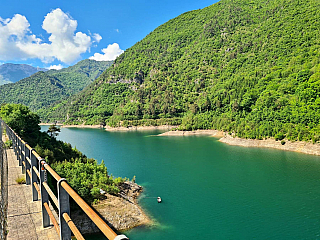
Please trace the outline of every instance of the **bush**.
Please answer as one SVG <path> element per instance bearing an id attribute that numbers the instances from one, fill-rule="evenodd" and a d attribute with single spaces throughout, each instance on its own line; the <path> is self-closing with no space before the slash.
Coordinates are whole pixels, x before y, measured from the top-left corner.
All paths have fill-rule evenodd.
<path id="1" fill-rule="evenodd" d="M 25 184 L 26 182 L 25 178 L 23 177 L 19 177 L 16 179 L 14 180 L 19 184 Z"/>
<path id="2" fill-rule="evenodd" d="M 277 140 L 275 141 L 282 140 L 286 137 L 285 136 L 284 134 L 280 132 L 281 133 L 277 133 L 275 136 L 275 140 Z"/>
<path id="3" fill-rule="evenodd" d="M 11 148 L 12 146 L 12 141 L 10 140 L 8 140 L 5 142 L 4 143 L 6 147 L 7 148 Z"/>

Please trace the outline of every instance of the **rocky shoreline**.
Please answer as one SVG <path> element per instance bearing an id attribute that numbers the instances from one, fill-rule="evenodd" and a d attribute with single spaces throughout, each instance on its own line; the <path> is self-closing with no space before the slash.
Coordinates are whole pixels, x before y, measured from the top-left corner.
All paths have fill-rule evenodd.
<path id="1" fill-rule="evenodd" d="M 166 125 L 162 125 L 160 126 L 137 126 L 119 127 L 112 127 L 108 126 L 104 127 L 106 131 L 116 132 L 119 131 L 140 131 L 157 130 L 165 130 L 170 131 L 172 129 L 178 127 L 176 126 Z"/>
<path id="2" fill-rule="evenodd" d="M 138 126 L 118 127 L 114 127 L 99 125 L 83 125 L 85 124 L 77 125 L 65 125 L 58 123 L 54 125 L 56 125 L 62 128 L 87 128 L 100 129 L 104 129 L 107 131 L 113 132 L 122 131 L 139 131 L 158 130 L 164 130 L 169 131 L 174 128 L 179 127 L 177 126 L 168 125 L 152 126 Z M 38 125 L 43 126 L 49 126 L 55 124 L 53 123 L 41 123 Z"/>
<path id="3" fill-rule="evenodd" d="M 213 130 L 202 130 L 188 131 L 184 131 L 177 130 L 173 131 L 169 131 L 158 135 L 159 136 L 187 136 L 204 135 L 209 135 L 215 137 L 222 137 L 224 136 L 224 132 L 223 131 Z"/>
<path id="4" fill-rule="evenodd" d="M 126 182 L 120 186 L 120 192 L 119 196 L 109 195 L 111 194 L 105 194 L 103 199 L 98 202 L 98 204 L 92 205 L 97 212 L 108 224 L 112 228 L 117 231 L 122 231 L 130 229 L 138 226 L 145 225 L 152 225 L 152 221 L 144 212 L 138 204 L 137 198 L 143 190 L 143 188 L 137 184 L 132 182 Z M 71 216 L 76 225 L 83 234 L 99 233 L 99 230 L 95 224 L 90 220 L 86 214 L 79 210 L 71 213 Z"/>
<path id="5" fill-rule="evenodd" d="M 263 140 L 251 139 L 244 139 L 236 137 L 233 137 L 228 134 L 224 134 L 226 135 L 219 140 L 219 141 L 230 145 L 233 145 L 245 147 L 258 147 L 273 148 L 282 150 L 291 151 L 308 154 L 313 155 L 320 155 L 320 144 L 316 143 L 314 144 L 310 142 L 306 142 L 300 141 L 292 142 L 285 139 L 284 140 L 282 145 L 281 141 L 277 141 L 272 138 L 267 139 Z"/>
<path id="6" fill-rule="evenodd" d="M 160 136 L 184 136 L 205 135 L 209 135 L 213 137 L 216 137 L 220 138 L 219 141 L 227 144 L 232 145 L 246 147 L 258 147 L 273 148 L 287 151 L 291 151 L 308 154 L 313 155 L 320 155 L 320 144 L 316 143 L 314 144 L 310 142 L 299 141 L 293 142 L 284 139 L 284 141 L 277 141 L 273 138 L 263 140 L 251 139 L 245 139 L 237 137 L 234 137 L 227 133 L 222 131 L 214 130 L 207 130 L 185 131 L 181 131 L 175 130 L 177 131 L 170 131 L 157 135 Z"/>

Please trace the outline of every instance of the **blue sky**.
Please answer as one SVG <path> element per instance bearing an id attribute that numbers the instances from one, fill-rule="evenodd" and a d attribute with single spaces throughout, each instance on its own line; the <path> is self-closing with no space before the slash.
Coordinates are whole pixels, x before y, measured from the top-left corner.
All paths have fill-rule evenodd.
<path id="1" fill-rule="evenodd" d="M 65 0 L 46 1 L 34 0 L 11 0 L 1 2 L 0 15 L 0 63 L 12 62 L 29 64 L 40 67 L 61 66 L 65 67 L 74 64 L 80 60 L 92 57 L 97 60 L 109 59 L 113 58 L 124 50 L 131 47 L 160 25 L 177 16 L 187 11 L 204 8 L 218 1 L 216 0 L 179 0 L 175 1 L 163 0 L 159 1 L 151 0 L 119 1 L 99 0 L 83 1 Z"/>

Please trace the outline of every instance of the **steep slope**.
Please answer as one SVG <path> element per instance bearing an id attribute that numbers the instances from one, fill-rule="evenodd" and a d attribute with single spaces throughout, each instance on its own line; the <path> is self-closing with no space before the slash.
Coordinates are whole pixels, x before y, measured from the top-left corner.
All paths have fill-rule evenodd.
<path id="1" fill-rule="evenodd" d="M 28 77 L 37 72 L 42 71 L 47 71 L 47 69 L 40 68 L 36 68 L 29 65 L 23 64 L 17 64 L 8 63 L 0 65 L 0 85 L 17 82 L 18 81 L 24 78 Z"/>
<path id="2" fill-rule="evenodd" d="M 116 59 L 115 64 L 101 75 L 95 82 L 79 94 L 59 105 L 49 109 L 46 119 L 63 119 L 74 123 L 131 120 L 179 117 L 182 121 L 181 129 L 213 128 L 233 132 L 242 137 L 259 138 L 274 136 L 279 139 L 283 138 L 318 141 L 320 134 L 320 67 L 319 63 L 320 55 L 320 2 L 315 0 L 272 0 L 268 1 L 248 0 L 223 0 L 205 9 L 187 12 L 159 27 Z"/>
<path id="3" fill-rule="evenodd" d="M 112 63 L 112 61 L 99 62 L 92 60 L 83 60 L 73 66 L 59 70 L 50 70 L 46 72 L 39 72 L 29 77 L 14 83 L 0 86 L 0 103 L 20 103 L 29 107 L 34 111 L 38 110 L 51 104 L 57 101 L 60 101 L 67 97 L 80 91 L 95 80 L 95 78 L 108 68 Z"/>
<path id="4" fill-rule="evenodd" d="M 85 59 L 70 67 L 59 70 L 49 70 L 47 73 L 48 75 L 53 76 L 59 79 L 64 85 L 66 87 L 73 90 L 74 92 L 78 92 L 91 83 L 105 71 L 109 67 L 113 64 L 113 61 L 98 61 L 87 59 Z"/>

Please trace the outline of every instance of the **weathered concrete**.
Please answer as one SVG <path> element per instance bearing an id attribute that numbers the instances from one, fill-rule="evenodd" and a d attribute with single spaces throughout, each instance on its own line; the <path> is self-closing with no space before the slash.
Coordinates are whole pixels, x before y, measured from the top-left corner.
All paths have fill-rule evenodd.
<path id="1" fill-rule="evenodd" d="M 15 180 L 20 176 L 22 176 L 21 171 L 21 167 L 18 166 L 18 162 L 14 153 L 12 149 L 7 150 L 8 160 L 8 231 L 8 239 L 17 240 L 56 240 L 60 238 L 52 224 L 50 227 L 44 229 L 42 226 L 41 201 L 32 201 L 32 193 L 30 185 L 21 184 L 17 184 Z"/>

